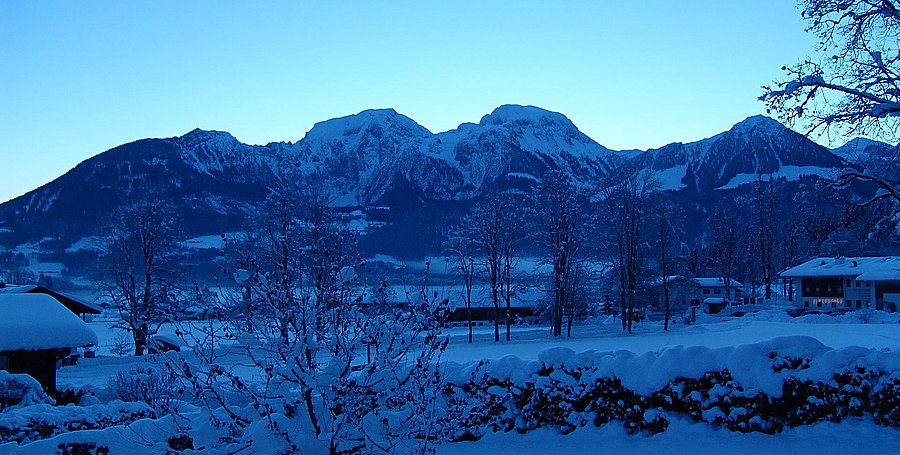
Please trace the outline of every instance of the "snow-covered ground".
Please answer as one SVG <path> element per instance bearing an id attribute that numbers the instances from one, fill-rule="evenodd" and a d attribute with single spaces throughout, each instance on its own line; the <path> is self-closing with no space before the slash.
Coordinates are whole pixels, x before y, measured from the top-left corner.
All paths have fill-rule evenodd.
<path id="1" fill-rule="evenodd" d="M 466 343 L 467 330 L 463 328 L 447 329 L 451 340 L 443 360 L 464 364 L 484 359 L 499 359 L 511 355 L 526 360 L 537 360 L 540 353 L 554 347 L 565 347 L 576 352 L 625 350 L 639 354 L 657 352 L 676 346 L 716 348 L 756 343 L 783 336 L 807 336 L 835 349 L 856 346 L 900 353 L 900 314 L 875 313 L 868 323 L 862 323 L 860 315 L 853 313 L 841 316 L 820 315 L 791 318 L 785 315 L 782 308 L 751 313 L 741 318 L 702 316 L 695 325 L 674 324 L 669 332 L 664 332 L 660 322 L 637 324 L 632 335 L 622 333 L 620 323 L 611 319 L 578 325 L 573 328 L 573 337 L 551 338 L 546 326 L 515 327 L 510 341 L 493 342 L 493 327 L 477 327 L 473 344 Z M 600 449 L 633 453 L 707 453 L 720 451 L 758 454 L 781 453 L 808 453 L 815 450 L 833 453 L 900 453 L 900 431 L 875 424 L 869 417 L 847 419 L 840 424 L 826 423 L 788 429 L 774 436 L 757 433 L 744 434 L 715 429 L 705 424 L 696 424 L 675 418 L 667 431 L 651 436 L 627 435 L 622 424 L 615 422 L 597 428 L 588 425 L 566 436 L 546 427 L 523 435 L 516 433 L 490 433 L 477 442 L 446 443 L 438 449 L 440 454 L 475 453 L 593 453 Z M 111 348 L 118 335 L 110 322 L 92 322 L 91 327 L 98 332 L 100 358 L 80 360 L 77 365 L 59 369 L 58 383 L 63 386 L 103 388 L 117 372 L 154 361 L 151 357 L 111 356 Z M 225 357 L 222 361 L 234 365 L 243 361 L 239 355 Z M 175 327 L 164 327 L 162 332 L 168 335 L 174 334 Z"/>

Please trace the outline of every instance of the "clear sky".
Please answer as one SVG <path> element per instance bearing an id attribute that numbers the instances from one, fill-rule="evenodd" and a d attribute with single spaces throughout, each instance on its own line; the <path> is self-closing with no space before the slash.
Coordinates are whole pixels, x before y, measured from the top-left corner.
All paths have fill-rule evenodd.
<path id="1" fill-rule="evenodd" d="M 368 109 L 391 107 L 437 133 L 466 122 L 475 122 L 501 104 L 530 104 L 566 114 L 584 133 L 611 149 L 651 148 L 675 141 L 690 142 L 721 132 L 748 116 L 764 112 L 759 87 L 781 76 L 780 68 L 812 53 L 814 39 L 805 32 L 799 11 L 791 0 L 491 1 L 285 1 L 281 2 L 169 1 L 56 1 L 6 0 L 0 4 L 0 202 L 18 196 L 56 178 L 80 162 L 117 145 L 142 138 L 179 136 L 196 127 L 228 131 L 246 144 L 300 140 L 315 122 Z"/>

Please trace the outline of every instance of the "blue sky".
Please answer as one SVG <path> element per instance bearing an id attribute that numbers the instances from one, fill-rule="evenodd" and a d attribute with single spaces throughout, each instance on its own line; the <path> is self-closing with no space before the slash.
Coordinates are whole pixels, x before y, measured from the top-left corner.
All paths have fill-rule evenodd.
<path id="1" fill-rule="evenodd" d="M 392 107 L 436 133 L 466 122 L 475 122 L 501 104 L 530 104 L 566 114 L 585 134 L 612 149 L 647 148 L 708 137 L 765 108 L 757 100 L 761 85 L 781 77 L 780 67 L 812 53 L 814 41 L 805 31 L 798 9 L 788 0 L 722 1 L 393 1 L 277 2 L 131 1 L 52 2 L 11 0 L 0 3 L 0 152 L 3 160 L 0 201 L 18 196 L 54 179 L 84 160 L 114 146 L 142 138 L 179 136 L 196 127 L 229 131 L 246 144 L 300 140 L 315 122 L 372 108 Z"/>

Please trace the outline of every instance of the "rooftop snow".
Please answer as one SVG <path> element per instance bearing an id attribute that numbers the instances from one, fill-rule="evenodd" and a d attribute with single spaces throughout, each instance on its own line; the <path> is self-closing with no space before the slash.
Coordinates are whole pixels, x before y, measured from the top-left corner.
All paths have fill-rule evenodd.
<path id="1" fill-rule="evenodd" d="M 699 286 L 702 287 L 724 287 L 725 283 L 723 278 L 717 278 L 699 277 L 691 279 Z M 743 285 L 739 282 L 731 278 L 730 283 L 730 287 L 742 287 Z"/>
<path id="2" fill-rule="evenodd" d="M 857 277 L 855 279 L 877 281 L 900 280 L 900 256 L 888 256 L 886 257 L 842 257 L 836 258 L 824 257 L 816 258 L 782 272 L 781 277 Z"/>
<path id="3" fill-rule="evenodd" d="M 51 296 L 42 294 L 0 294 L 0 351 L 15 350 L 35 350 L 85 346 L 98 343 L 96 334 L 90 327 Z"/>

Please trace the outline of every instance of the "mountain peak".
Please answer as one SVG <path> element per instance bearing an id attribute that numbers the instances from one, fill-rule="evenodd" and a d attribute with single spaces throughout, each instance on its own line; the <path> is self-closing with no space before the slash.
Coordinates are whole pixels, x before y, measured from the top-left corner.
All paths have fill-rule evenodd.
<path id="1" fill-rule="evenodd" d="M 391 128 L 410 131 L 414 135 L 426 136 L 431 134 L 428 130 L 407 116 L 398 113 L 392 108 L 374 109 L 364 110 L 356 114 L 336 118 L 316 123 L 306 135 L 305 140 L 332 139 L 351 134 L 356 134 L 374 124 L 387 125 Z"/>
<path id="2" fill-rule="evenodd" d="M 546 110 L 538 107 L 527 105 L 520 105 L 508 104 L 499 107 L 481 119 L 480 124 L 485 125 L 491 124 L 498 125 L 513 122 L 539 123 L 547 120 L 575 128 L 573 123 L 565 116 L 559 113 Z"/>
<path id="3" fill-rule="evenodd" d="M 203 130 L 199 128 L 195 128 L 195 129 L 177 138 L 181 143 L 187 146 L 203 144 L 225 144 L 238 142 L 236 138 L 228 132 L 212 130 Z"/>
<path id="4" fill-rule="evenodd" d="M 741 133 L 749 133 L 755 130 L 758 130 L 767 134 L 776 133 L 788 129 L 785 126 L 776 120 L 764 115 L 755 115 L 749 117 L 733 126 L 729 131 Z"/>

